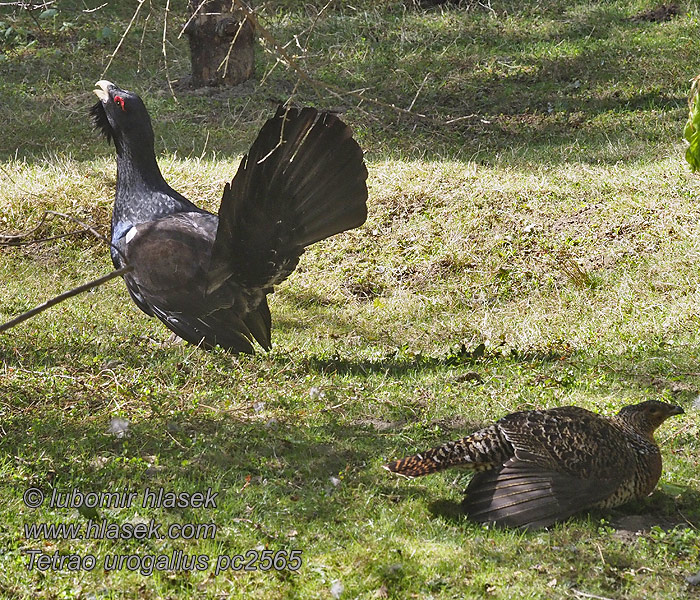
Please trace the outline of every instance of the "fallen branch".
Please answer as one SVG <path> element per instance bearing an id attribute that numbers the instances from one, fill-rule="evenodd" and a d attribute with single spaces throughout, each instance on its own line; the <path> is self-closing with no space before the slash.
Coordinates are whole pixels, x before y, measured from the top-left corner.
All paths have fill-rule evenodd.
<path id="1" fill-rule="evenodd" d="M 177 103 L 178 101 L 173 88 L 172 81 L 169 74 L 168 61 L 166 49 L 166 40 L 168 17 L 170 10 L 170 0 L 166 0 L 164 19 L 163 24 L 162 47 L 162 52 L 164 60 L 164 65 L 166 78 L 172 98 Z"/>
<path id="2" fill-rule="evenodd" d="M 89 14 L 89 13 L 93 13 L 103 8 L 108 5 L 108 1 L 99 6 L 91 9 L 82 9 L 81 12 Z"/>
<path id="3" fill-rule="evenodd" d="M 31 11 L 32 10 L 44 9 L 48 6 L 56 3 L 58 0 L 48 0 L 39 4 L 30 4 L 26 2 L 21 1 L 5 2 L 0 2 L 0 7 L 6 7 L 11 6 L 20 8 Z"/>
<path id="4" fill-rule="evenodd" d="M 36 243 L 60 238 L 88 231 L 95 237 L 113 248 L 125 259 L 124 255 L 116 245 L 89 225 L 74 217 L 57 211 L 49 210 L 44 212 L 38 224 L 31 229 L 23 233 L 10 235 L 6 234 L 0 234 L 0 245 L 14 246 L 23 245 L 27 243 Z M 58 216 L 69 220 L 79 225 L 85 229 L 45 239 L 29 242 L 22 241 L 36 231 L 42 226 L 49 215 Z"/>
<path id="5" fill-rule="evenodd" d="M 42 216 L 39 222 L 36 226 L 29 230 L 20 234 L 0 234 L 0 244 L 5 245 L 14 245 L 13 242 L 18 243 L 23 240 L 36 231 L 43 225 L 46 219 L 49 214 L 49 211 L 45 211 Z"/>
<path id="6" fill-rule="evenodd" d="M 10 246 L 15 247 L 31 245 L 52 241 L 88 232 L 87 228 L 86 229 L 77 230 L 58 235 L 30 240 L 15 240 L 13 239 L 9 240 L 3 239 L 3 236 L 0 236 L 0 246 Z"/>
<path id="7" fill-rule="evenodd" d="M 0 332 L 3 332 L 32 317 L 72 297 L 105 283 L 110 280 L 123 275 L 133 270 L 133 266 L 128 266 L 112 272 L 104 276 L 81 285 L 61 294 L 26 312 L 3 324 L 0 324 Z"/>
<path id="8" fill-rule="evenodd" d="M 613 600 L 613 599 L 606 597 L 588 593 L 578 590 L 574 588 L 570 588 L 572 592 L 578 596 L 585 598 L 588 598 L 596 600 Z"/>
<path id="9" fill-rule="evenodd" d="M 8 235 L 0 235 L 0 245 L 16 246 L 42 242 L 61 238 L 86 232 L 90 233 L 113 248 L 126 260 L 119 248 L 92 227 L 78 219 L 66 214 L 50 210 L 44 212 L 38 224 L 29 230 L 20 234 Z M 24 321 L 65 300 L 86 291 L 133 270 L 133 266 L 126 266 L 97 279 L 81 285 L 59 295 L 5 323 L 0 325 L 0 332 L 5 331 Z M 46 238 L 34 240 L 26 240 L 30 235 L 40 229 L 49 215 L 58 216 L 70 220 L 82 226 L 84 229 Z"/>

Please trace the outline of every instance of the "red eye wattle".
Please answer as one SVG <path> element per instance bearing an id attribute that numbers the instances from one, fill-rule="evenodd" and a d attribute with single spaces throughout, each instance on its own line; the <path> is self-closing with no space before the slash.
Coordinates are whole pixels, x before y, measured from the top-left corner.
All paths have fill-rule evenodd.
<path id="1" fill-rule="evenodd" d="M 122 111 L 126 111 L 124 99 L 120 96 L 116 95 L 118 96 L 114 96 L 114 102 L 118 104 L 121 107 Z"/>

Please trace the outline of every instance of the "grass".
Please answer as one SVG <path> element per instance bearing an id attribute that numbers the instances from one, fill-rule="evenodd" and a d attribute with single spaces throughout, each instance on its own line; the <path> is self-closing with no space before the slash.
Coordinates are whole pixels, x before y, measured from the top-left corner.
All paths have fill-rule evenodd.
<path id="1" fill-rule="evenodd" d="M 172 344 L 166 329 L 134 308 L 121 282 L 115 281 L 44 313 L 0 337 L 0 499 L 6 508 L 0 530 L 0 598 L 362 598 L 690 598 L 697 594 L 684 580 L 700 568 L 697 399 L 700 384 L 698 182 L 683 160 L 688 81 L 698 72 L 698 7 L 683 2 L 680 16 L 658 24 L 633 19 L 654 3 L 633 0 L 560 2 L 549 0 L 423 9 L 388 1 L 330 5 L 318 19 L 299 62 L 315 79 L 429 116 L 415 119 L 364 101 L 311 89 L 259 50 L 258 80 L 239 89 L 200 94 L 176 88 L 177 102 L 167 91 L 161 47 L 162 10 L 145 9 L 105 77 L 142 94 L 153 118 L 161 167 L 172 186 L 212 211 L 263 120 L 294 91 L 294 102 L 341 109 L 365 151 L 369 170 L 369 220 L 363 227 L 311 247 L 293 276 L 272 296 L 273 352 L 246 357 Z M 582 515 L 548 531 L 528 533 L 484 529 L 461 518 L 455 509 L 469 476 L 452 472 L 412 481 L 392 479 L 381 467 L 384 462 L 464 434 L 513 410 L 574 404 L 607 414 L 646 398 L 674 401 L 688 412 L 660 430 L 665 473 L 652 497 L 609 513 Z M 126 2 L 85 14 L 82 4 L 60 0 L 57 15 L 33 21 L 24 11 L 2 8 L 0 43 L 0 168 L 0 230 L 25 231 L 48 209 L 66 212 L 108 233 L 115 178 L 113 151 L 91 133 L 86 111 L 94 99 L 91 92 L 132 13 Z M 61 508 L 28 509 L 21 498 L 29 487 L 100 492 L 118 490 L 217 491 L 216 509 L 99 509 L 105 522 L 216 523 L 214 540 L 27 540 L 25 523 L 86 523 L 90 513 Z M 84 236 L 0 250 L 0 321 L 110 269 L 104 244 Z M 105 555 L 173 555 L 230 556 L 252 550 L 302 550 L 303 565 L 297 572 L 173 571 L 103 570 Z M 266 3 L 260 19 L 282 44 L 306 29 L 324 4 L 279 2 Z M 28 549 L 98 557 L 93 571 L 27 571 Z M 185 3 L 173 3 L 168 32 L 168 73 L 175 79 L 188 73 L 187 45 L 175 36 Z M 626 532 L 625 519 L 643 514 L 643 534 Z M 56 236 L 74 226 L 53 219 L 43 231 Z"/>

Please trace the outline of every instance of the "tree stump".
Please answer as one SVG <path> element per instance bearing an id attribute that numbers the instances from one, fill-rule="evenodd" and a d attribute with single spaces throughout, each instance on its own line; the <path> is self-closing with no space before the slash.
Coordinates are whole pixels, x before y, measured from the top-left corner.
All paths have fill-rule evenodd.
<path id="1" fill-rule="evenodd" d="M 246 12 L 234 7 L 233 0 L 207 0 L 187 26 L 185 32 L 189 40 L 192 69 L 192 83 L 193 87 L 216 86 L 235 86 L 251 78 L 254 72 L 254 28 L 251 22 L 246 19 Z M 202 4 L 201 0 L 189 0 L 189 8 L 190 16 Z"/>

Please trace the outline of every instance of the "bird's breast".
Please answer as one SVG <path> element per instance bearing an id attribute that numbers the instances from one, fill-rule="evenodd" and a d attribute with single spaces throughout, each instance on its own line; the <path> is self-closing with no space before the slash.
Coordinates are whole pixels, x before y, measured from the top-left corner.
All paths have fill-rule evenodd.
<path id="1" fill-rule="evenodd" d="M 148 302 L 166 311 L 186 311 L 192 315 L 209 310 L 205 305 L 205 279 L 216 229 L 216 222 L 210 223 L 212 216 L 193 213 L 184 213 L 131 227 L 123 236 L 120 246 L 128 264 L 135 268 L 128 279 Z"/>

